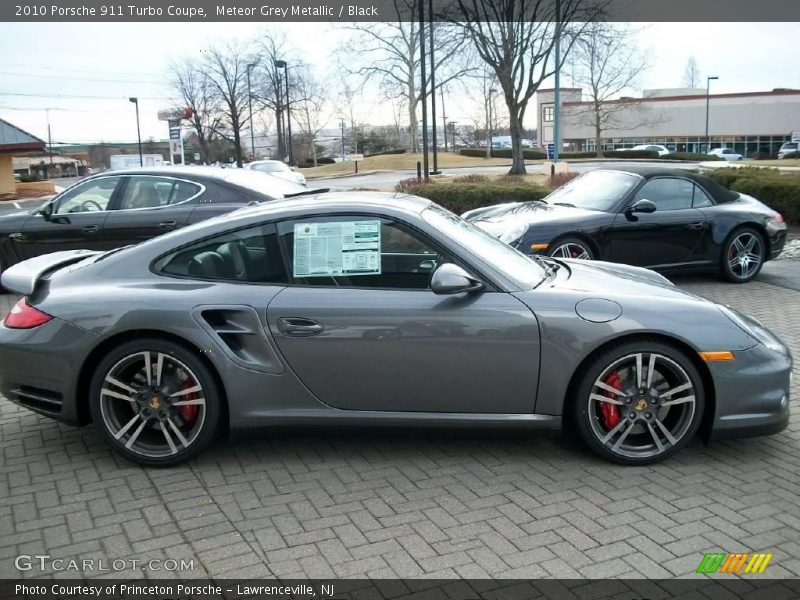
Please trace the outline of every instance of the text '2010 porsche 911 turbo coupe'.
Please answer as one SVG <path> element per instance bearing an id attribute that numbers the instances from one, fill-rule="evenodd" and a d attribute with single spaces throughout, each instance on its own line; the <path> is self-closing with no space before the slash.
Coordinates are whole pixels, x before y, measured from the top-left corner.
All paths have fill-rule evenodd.
<path id="1" fill-rule="evenodd" d="M 655 272 L 631 266 L 557 258 L 529 257 L 439 206 L 414 196 L 351 192 L 275 201 L 210 219 L 127 248 L 105 252 L 73 250 L 35 257 L 3 272 L 2 285 L 23 297 L 0 325 L 0 393 L 10 401 L 75 426 L 93 422 L 114 450 L 146 466 L 175 464 L 197 454 L 220 430 L 308 423 L 490 426 L 556 430 L 573 426 L 591 449 L 608 459 L 626 464 L 644 464 L 669 457 L 699 433 L 705 438 L 775 433 L 788 425 L 791 357 L 786 347 L 761 324 L 730 309 L 682 291 Z"/>

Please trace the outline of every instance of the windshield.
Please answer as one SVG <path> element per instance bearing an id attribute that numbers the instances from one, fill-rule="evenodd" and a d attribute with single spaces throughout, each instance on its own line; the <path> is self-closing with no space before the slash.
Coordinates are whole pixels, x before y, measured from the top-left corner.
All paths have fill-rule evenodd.
<path id="1" fill-rule="evenodd" d="M 277 161 L 271 161 L 267 162 L 256 162 L 251 165 L 251 169 L 259 171 L 271 173 L 278 172 L 286 172 L 291 170 L 288 166 L 281 162 Z"/>
<path id="2" fill-rule="evenodd" d="M 488 262 L 497 270 L 516 283 L 522 289 L 531 289 L 540 284 L 545 277 L 546 273 L 542 267 L 515 249 L 452 213 L 434 205 L 427 208 L 423 211 L 422 216 L 427 222 L 448 237 Z"/>
<path id="3" fill-rule="evenodd" d="M 615 207 L 619 202 L 639 181 L 640 177 L 628 173 L 616 171 L 591 171 L 573 180 L 559 188 L 542 200 L 546 203 L 552 205 L 557 204 L 598 211 L 608 211 Z"/>
<path id="4" fill-rule="evenodd" d="M 228 182 L 260 193 L 273 198 L 280 198 L 300 194 L 308 193 L 308 189 L 296 183 L 261 172 L 251 170 L 239 169 L 229 169 L 224 178 Z"/>

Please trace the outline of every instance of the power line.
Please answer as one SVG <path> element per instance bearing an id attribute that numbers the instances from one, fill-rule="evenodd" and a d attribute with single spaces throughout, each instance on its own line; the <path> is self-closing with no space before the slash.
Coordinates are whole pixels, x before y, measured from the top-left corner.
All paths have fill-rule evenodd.
<path id="1" fill-rule="evenodd" d="M 80 69 L 65 67 L 39 66 L 17 63 L 0 61 L 0 65 L 7 67 L 15 67 L 27 69 L 44 70 L 62 72 L 66 71 L 67 72 L 92 73 L 93 74 L 97 73 L 97 69 Z M 115 69 L 115 73 L 125 73 L 139 76 L 147 74 L 144 72 L 120 71 Z"/>
<path id="2" fill-rule="evenodd" d="M 62 76 L 46 74 L 24 73 L 16 73 L 5 71 L 0 71 L 2 75 L 22 77 L 27 78 L 32 78 L 57 79 L 75 81 L 114 83 L 123 83 L 130 84 L 134 83 L 153 84 L 163 84 L 163 81 L 147 80 L 118 79 L 100 78 L 91 78 L 68 76 Z"/>
<path id="3" fill-rule="evenodd" d="M 0 109 L 5 110 L 11 110 L 25 112 L 52 111 L 67 112 L 92 113 L 126 113 L 129 111 L 119 110 L 87 109 L 76 109 L 60 107 L 22 107 L 0 104 Z"/>
<path id="4" fill-rule="evenodd" d="M 0 92 L 0 96 L 15 96 L 22 97 L 45 98 L 55 98 L 88 99 L 119 100 L 128 100 L 128 96 L 124 95 L 116 96 L 85 95 L 67 94 L 53 94 L 31 93 L 21 93 L 5 92 Z M 137 96 L 141 99 L 165 101 L 171 101 L 167 96 L 159 97 Z"/>

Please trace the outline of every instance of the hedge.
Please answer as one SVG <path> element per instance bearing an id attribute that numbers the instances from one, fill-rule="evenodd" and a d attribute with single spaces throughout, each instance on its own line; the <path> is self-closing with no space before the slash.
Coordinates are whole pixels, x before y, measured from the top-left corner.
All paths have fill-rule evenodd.
<path id="1" fill-rule="evenodd" d="M 724 160 L 723 158 L 713 155 L 699 153 L 681 152 L 674 152 L 658 157 L 662 160 L 700 161 L 715 161 Z"/>
<path id="2" fill-rule="evenodd" d="M 782 175 L 777 169 L 753 167 L 731 168 L 716 169 L 707 175 L 731 190 L 752 196 L 783 215 L 784 219 L 792 225 L 800 225 L 800 175 Z"/>
<path id="3" fill-rule="evenodd" d="M 486 150 L 478 148 L 467 148 L 459 150 L 459 154 L 464 156 L 484 158 L 486 157 Z M 547 158 L 546 152 L 525 149 L 523 152 L 524 159 L 529 160 L 537 160 Z M 507 148 L 502 149 L 491 149 L 491 158 L 497 158 L 512 159 L 512 150 Z"/>
<path id="4" fill-rule="evenodd" d="M 365 158 L 376 156 L 405 154 L 408 151 L 405 149 L 393 149 L 391 150 L 383 151 L 369 154 L 365 154 Z"/>
<path id="5" fill-rule="evenodd" d="M 540 200 L 549 194 L 549 190 L 538 186 L 522 183 L 505 184 L 501 183 L 452 183 L 448 182 L 419 183 L 414 179 L 401 182 L 396 186 L 396 190 L 430 199 L 458 215 L 470 210 L 486 206 L 511 202 Z"/>

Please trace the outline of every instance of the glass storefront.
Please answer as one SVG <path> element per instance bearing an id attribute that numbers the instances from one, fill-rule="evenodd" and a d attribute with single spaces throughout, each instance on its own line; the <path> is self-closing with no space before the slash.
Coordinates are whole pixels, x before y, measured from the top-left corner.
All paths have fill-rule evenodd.
<path id="1" fill-rule="evenodd" d="M 767 155 L 776 155 L 781 145 L 785 142 L 790 141 L 790 135 L 739 136 L 710 136 L 708 150 L 716 148 L 730 148 L 746 157 L 750 157 L 759 153 Z M 635 137 L 617 138 L 605 140 L 603 146 L 603 150 L 612 150 L 620 148 L 630 148 L 638 145 L 653 144 L 662 145 L 675 152 L 707 153 L 706 140 L 702 135 L 691 137 Z M 596 147 L 594 138 L 584 140 L 565 140 L 565 143 L 578 150 L 595 151 Z"/>

